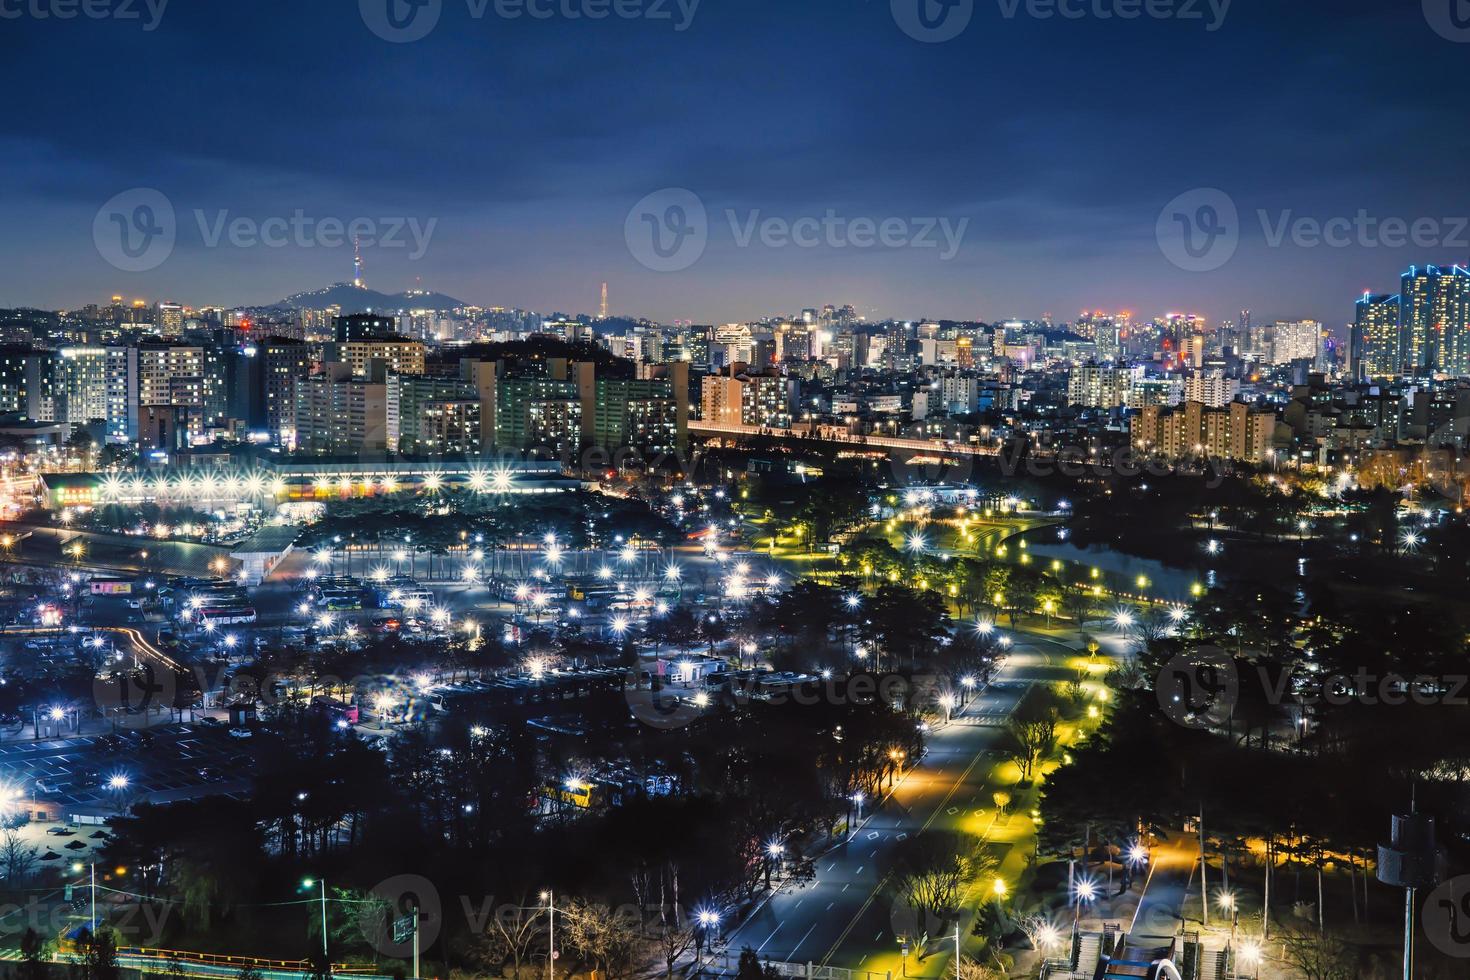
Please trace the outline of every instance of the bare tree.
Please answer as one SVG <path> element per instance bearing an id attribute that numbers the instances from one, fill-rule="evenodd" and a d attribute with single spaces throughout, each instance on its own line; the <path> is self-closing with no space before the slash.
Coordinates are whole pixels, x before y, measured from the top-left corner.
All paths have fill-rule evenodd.
<path id="1" fill-rule="evenodd" d="M 530 956 L 537 941 L 542 934 L 540 910 L 530 904 L 530 896 L 523 896 L 523 901 L 516 905 L 500 906 L 487 920 L 484 931 L 475 945 L 474 955 L 482 967 L 497 974 L 509 960 L 513 976 L 519 978 L 523 966 Z"/>
<path id="2" fill-rule="evenodd" d="M 565 907 L 561 921 L 565 945 L 601 975 L 613 980 L 629 975 L 640 961 L 640 952 L 643 944 L 639 939 L 636 914 L 625 914 L 624 910 L 612 910 L 607 905 L 587 903 L 573 898 Z"/>
<path id="3" fill-rule="evenodd" d="M 665 977 L 672 977 L 674 965 L 681 956 L 693 947 L 697 934 L 687 921 L 676 921 L 672 919 L 666 922 L 662 930 L 655 940 L 655 944 L 666 967 Z"/>
<path id="4" fill-rule="evenodd" d="M 1357 976 L 1356 959 L 1349 947 L 1340 940 L 1316 931 L 1303 931 L 1291 932 L 1281 937 L 1284 959 L 1303 980 L 1353 980 Z"/>
<path id="5" fill-rule="evenodd" d="M 897 900 L 913 915 L 913 921 L 904 925 L 913 934 L 907 937 L 922 945 L 929 936 L 937 935 L 943 922 L 957 914 L 967 883 L 993 865 L 993 861 L 969 839 L 960 834 L 946 831 L 932 831 L 904 840 L 894 852 L 893 885 Z"/>
<path id="6" fill-rule="evenodd" d="M 34 871 L 38 859 L 36 847 L 25 843 L 16 828 L 6 828 L 0 838 L 0 869 L 6 881 L 13 886 L 27 881 Z"/>

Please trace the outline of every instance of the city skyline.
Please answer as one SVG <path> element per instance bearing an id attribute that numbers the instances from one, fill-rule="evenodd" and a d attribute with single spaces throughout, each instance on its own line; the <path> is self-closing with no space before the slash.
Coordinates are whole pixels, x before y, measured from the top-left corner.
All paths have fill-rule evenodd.
<path id="1" fill-rule="evenodd" d="M 320 224 L 365 219 L 386 237 L 394 224 L 417 222 L 421 235 L 400 232 L 401 247 L 364 247 L 370 283 L 436 289 L 472 302 L 552 310 L 595 310 L 598 283 L 613 283 L 613 311 L 663 320 L 734 321 L 827 298 L 852 302 L 868 317 L 986 320 L 1088 309 L 1198 310 L 1215 323 L 1248 306 L 1265 319 L 1315 318 L 1340 330 L 1353 319 L 1353 299 L 1411 264 L 1467 262 L 1464 226 L 1437 202 L 1454 199 L 1466 137 L 1431 120 L 1447 114 L 1463 48 L 1438 35 L 1417 4 L 1340 4 L 1331 16 L 1236 3 L 1203 20 L 1046 17 L 980 4 L 956 38 L 935 44 L 910 36 L 887 5 L 662 5 L 669 17 L 539 19 L 444 3 L 433 31 L 411 44 L 384 40 L 356 9 L 303 11 L 281 4 L 259 16 L 170 4 L 157 21 L 30 19 L 26 45 L 2 38 L 11 87 L 43 80 L 7 136 L 8 219 L 28 234 L 8 237 L 0 256 L 2 302 L 65 309 L 114 293 L 233 305 L 265 303 L 347 277 L 353 245 L 321 243 Z M 146 271 L 123 272 L 98 253 L 93 227 L 112 196 L 153 189 L 174 209 L 176 240 L 168 260 Z M 689 267 L 657 273 L 629 249 L 626 226 L 640 202 L 674 188 L 690 190 L 707 211 L 707 246 Z M 1176 199 L 1186 216 L 1198 214 L 1197 193 L 1218 187 L 1237 211 L 1237 248 L 1218 268 L 1188 272 L 1157 239 Z M 231 222 L 290 221 L 299 211 L 316 231 L 281 248 L 231 236 Z M 846 230 L 856 221 L 904 223 L 894 247 L 854 245 Z M 845 231 L 809 247 L 791 242 L 791 227 L 832 212 Z M 271 58 L 221 58 L 203 38 L 223 37 Z M 133 57 L 125 77 L 110 71 L 108 53 L 125 45 Z M 1176 68 L 1137 93 L 1163 50 Z M 1433 222 L 1425 236 L 1386 232 L 1390 222 Z M 1371 132 L 1370 148 L 1344 155 L 1342 140 Z M 1410 155 L 1374 151 L 1410 139 L 1423 151 Z M 65 74 L 44 54 L 60 45 L 71 54 Z M 140 105 L 165 125 L 138 124 Z M 774 144 L 740 133 L 780 132 Z M 200 84 L 173 84 L 180 71 Z"/>

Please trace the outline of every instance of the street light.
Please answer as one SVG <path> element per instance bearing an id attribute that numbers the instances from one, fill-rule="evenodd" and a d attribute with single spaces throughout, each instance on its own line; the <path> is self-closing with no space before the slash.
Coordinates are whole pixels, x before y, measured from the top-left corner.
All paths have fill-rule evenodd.
<path id="1" fill-rule="evenodd" d="M 952 713 L 957 703 L 956 697 L 951 693 L 945 693 L 939 697 L 939 702 L 945 711 L 945 719 L 946 723 L 950 722 Z"/>
<path id="2" fill-rule="evenodd" d="M 1218 897 L 1218 904 L 1221 910 L 1230 916 L 1231 924 L 1230 947 L 1234 948 L 1238 921 L 1238 911 L 1236 899 L 1232 891 L 1223 890 Z"/>
<path id="3" fill-rule="evenodd" d="M 554 980 L 554 964 L 557 954 L 555 946 L 555 923 L 554 892 L 550 890 L 540 892 L 540 898 L 545 902 L 548 915 L 549 945 L 547 962 L 548 966 L 548 980 Z"/>
<path id="4" fill-rule="evenodd" d="M 302 882 L 302 887 L 308 890 L 319 885 L 320 891 L 320 899 L 322 938 L 322 968 L 326 974 L 330 975 L 330 963 L 328 949 L 326 904 L 325 879 L 304 878 Z"/>
<path id="5" fill-rule="evenodd" d="M 1259 977 L 1259 968 L 1263 957 L 1261 944 L 1257 940 L 1251 939 L 1245 941 L 1239 950 L 1241 965 L 1250 969 L 1253 977 Z"/>
<path id="6" fill-rule="evenodd" d="M 709 909 L 701 909 L 696 912 L 696 917 L 699 927 L 699 943 L 697 949 L 694 973 L 699 974 L 704 950 L 712 950 L 713 944 L 709 936 L 711 930 L 717 930 L 721 921 L 719 913 Z"/>

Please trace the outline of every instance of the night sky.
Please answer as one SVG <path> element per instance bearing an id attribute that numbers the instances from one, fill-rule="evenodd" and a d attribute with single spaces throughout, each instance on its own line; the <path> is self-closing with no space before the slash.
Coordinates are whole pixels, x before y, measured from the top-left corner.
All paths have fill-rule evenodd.
<path id="1" fill-rule="evenodd" d="M 365 248 L 368 284 L 388 292 L 422 284 L 475 303 L 595 313 L 600 282 L 610 282 L 612 312 L 710 323 L 848 302 L 870 317 L 1073 317 L 1082 307 L 1229 317 L 1248 306 L 1257 318 L 1307 317 L 1344 324 L 1361 290 L 1392 291 L 1407 264 L 1470 262 L 1470 231 L 1451 219 L 1467 214 L 1469 32 L 1429 23 L 1446 0 L 1236 0 L 1216 30 L 1208 3 L 1188 1 L 1203 19 L 1099 19 L 1088 0 L 1084 19 L 1006 17 L 1013 0 L 976 0 L 969 24 L 954 40 L 925 44 L 903 32 L 889 0 L 702 0 L 687 26 L 676 0 L 628 0 L 667 18 L 544 19 L 471 16 L 471 0 L 446 0 L 427 38 L 390 44 L 367 27 L 383 0 L 171 0 L 153 30 L 144 0 L 87 0 L 128 6 L 138 19 L 36 19 L 31 12 L 81 0 L 0 0 L 0 74 L 5 84 L 0 305 L 75 306 L 117 293 L 198 305 L 262 303 L 351 277 L 351 247 L 207 244 L 219 218 L 402 219 L 436 223 L 421 258 L 412 246 Z M 916 233 L 929 218 L 967 227 L 957 255 L 940 248 L 739 245 L 739 226 L 760 218 L 896 219 Z M 1221 188 L 1239 208 L 1239 250 L 1219 269 L 1189 273 L 1169 261 L 1155 236 L 1162 208 L 1193 188 Z M 688 188 L 708 210 L 708 248 L 688 269 L 655 273 L 636 260 L 625 226 L 635 202 L 665 188 Z M 124 272 L 103 259 L 93 228 L 103 202 L 136 187 L 157 189 L 175 210 L 175 248 L 148 272 Z M 1424 246 L 1269 244 L 1256 211 L 1270 216 L 1440 218 Z M 599 0 L 554 0 L 581 11 Z"/>

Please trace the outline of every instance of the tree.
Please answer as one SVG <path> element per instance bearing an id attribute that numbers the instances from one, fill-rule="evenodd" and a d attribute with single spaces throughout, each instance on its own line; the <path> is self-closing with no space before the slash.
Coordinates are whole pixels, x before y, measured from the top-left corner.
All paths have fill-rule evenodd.
<path id="1" fill-rule="evenodd" d="M 20 980 L 46 980 L 50 973 L 49 965 L 48 944 L 34 929 L 28 927 L 20 939 L 21 964 L 18 971 Z"/>
<path id="2" fill-rule="evenodd" d="M 1031 783 L 1039 765 L 1055 748 L 1061 715 L 1055 694 L 1048 688 L 1033 688 L 1009 721 L 1007 728 L 1010 738 L 1010 753 L 1019 769 L 1022 784 Z"/>
<path id="3" fill-rule="evenodd" d="M 697 933 L 681 915 L 676 913 L 665 922 L 663 928 L 654 942 L 666 967 L 665 977 L 672 977 L 674 965 L 679 958 L 692 947 L 697 937 Z"/>
<path id="4" fill-rule="evenodd" d="M 941 637 L 947 636 L 945 607 L 940 597 L 929 591 L 918 591 L 900 585 L 886 584 L 879 588 L 868 604 L 868 634 L 895 663 L 907 656 L 912 666 L 920 654 L 926 654 L 933 650 Z"/>
<path id="5" fill-rule="evenodd" d="M 498 975 L 508 961 L 512 968 L 512 976 L 519 978 L 523 964 L 529 957 L 535 943 L 542 931 L 540 925 L 543 920 L 539 909 L 531 904 L 531 896 L 526 894 L 518 905 L 498 908 L 487 920 L 484 931 L 475 947 L 474 956 L 479 966 Z"/>
<path id="6" fill-rule="evenodd" d="M 94 934 L 84 929 L 76 944 L 78 960 L 84 970 L 87 980 L 120 980 L 120 970 L 118 965 L 116 943 L 111 930 L 104 927 Z"/>
<path id="7" fill-rule="evenodd" d="M 17 829 L 8 827 L 0 838 L 0 871 L 11 888 L 17 887 L 29 879 L 34 870 L 37 860 L 36 848 L 25 843 Z"/>
<path id="8" fill-rule="evenodd" d="M 606 906 L 573 899 L 562 908 L 562 942 L 600 975 L 612 980 L 630 975 L 640 961 L 640 942 L 635 924 L 636 916 L 632 919 Z"/>
<path id="9" fill-rule="evenodd" d="M 1314 930 L 1290 933 L 1281 937 L 1285 960 L 1303 980 L 1352 980 L 1356 975 L 1355 960 L 1347 946 L 1342 941 Z"/>
<path id="10" fill-rule="evenodd" d="M 775 967 L 769 963 L 762 965 L 756 951 L 747 945 L 742 950 L 739 959 L 735 980 L 774 980 L 780 975 Z"/>
<path id="11" fill-rule="evenodd" d="M 913 915 L 913 921 L 903 924 L 913 932 L 908 938 L 922 945 L 931 936 L 937 935 L 943 922 L 957 915 L 965 888 L 969 881 L 993 865 L 993 861 L 969 837 L 953 831 L 928 831 L 902 841 L 893 852 L 892 879 L 897 899 Z"/>

